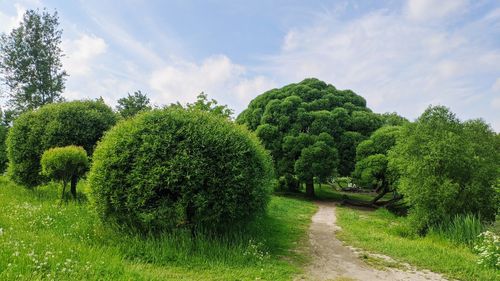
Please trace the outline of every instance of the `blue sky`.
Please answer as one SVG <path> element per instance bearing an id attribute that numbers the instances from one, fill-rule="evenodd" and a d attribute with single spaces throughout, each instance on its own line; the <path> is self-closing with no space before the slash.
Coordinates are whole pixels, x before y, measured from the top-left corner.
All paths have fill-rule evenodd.
<path id="1" fill-rule="evenodd" d="M 429 104 L 449 106 L 462 119 L 483 117 L 496 131 L 500 131 L 500 1 L 473 0 L 302 1 L 112 1 L 0 0 L 0 32 L 7 32 L 18 23 L 25 9 L 40 7 L 57 9 L 63 29 L 64 66 L 70 74 L 64 96 L 69 99 L 94 98 L 101 96 L 113 106 L 117 99 L 137 89 L 147 92 L 154 103 L 160 105 L 178 101 L 191 102 L 201 90 L 239 112 L 246 107 L 249 101 L 266 90 L 302 80 L 307 77 L 316 77 L 343 89 L 351 89 L 366 98 L 370 107 L 377 112 L 395 111 L 411 119 L 416 118 Z"/>

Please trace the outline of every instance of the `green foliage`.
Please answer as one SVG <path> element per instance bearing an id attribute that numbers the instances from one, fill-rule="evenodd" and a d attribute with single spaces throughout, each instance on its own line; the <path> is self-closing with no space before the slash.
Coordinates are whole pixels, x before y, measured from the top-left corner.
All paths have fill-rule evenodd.
<path id="1" fill-rule="evenodd" d="M 202 92 L 197 96 L 197 100 L 193 103 L 189 103 L 185 106 L 184 106 L 178 102 L 167 107 L 177 108 L 181 108 L 190 111 L 197 111 L 208 112 L 231 120 L 232 115 L 235 112 L 226 105 L 219 105 L 215 99 L 208 99 L 208 95 Z"/>
<path id="2" fill-rule="evenodd" d="M 353 170 L 354 170 L 356 162 L 356 150 L 359 144 L 367 138 L 365 136 L 358 132 L 347 131 L 341 135 L 340 140 L 336 146 L 339 154 L 341 164 L 339 165 L 338 170 L 340 175 L 350 175 Z"/>
<path id="3" fill-rule="evenodd" d="M 393 196 L 391 200 L 385 202 L 390 205 L 398 202 L 401 198 L 396 189 L 397 175 L 388 165 L 387 153 L 394 146 L 400 134 L 401 127 L 397 126 L 391 126 L 385 125 L 377 130 L 367 139 L 358 144 L 356 148 L 356 161 L 355 169 L 352 174 L 354 182 L 363 188 L 372 189 L 376 191 L 379 195 L 373 199 L 372 204 L 383 198 L 385 194 L 392 192 Z"/>
<path id="4" fill-rule="evenodd" d="M 284 176 L 280 176 L 278 181 L 277 190 L 278 191 L 289 191 L 296 192 L 298 191 L 300 187 L 300 183 L 297 178 L 290 174 L 285 174 Z"/>
<path id="5" fill-rule="evenodd" d="M 371 155 L 380 154 L 387 155 L 388 151 L 396 144 L 396 141 L 400 133 L 401 127 L 397 126 L 384 126 L 372 133 L 370 138 L 360 143 L 359 144 L 356 149 L 356 159 L 359 160 L 363 159 Z"/>
<path id="6" fill-rule="evenodd" d="M 458 244 L 463 244 L 472 247 L 477 242 L 479 234 L 484 230 L 484 226 L 482 224 L 480 220 L 477 216 L 469 214 L 461 215 L 457 215 L 451 219 L 443 222 L 437 226 L 431 227 L 429 233 L 432 234 L 438 235 Z"/>
<path id="7" fill-rule="evenodd" d="M 306 79 L 299 83 L 288 85 L 282 88 L 268 91 L 255 98 L 243 112 L 238 116 L 236 121 L 241 124 L 245 124 L 248 128 L 256 132 L 266 148 L 272 155 L 278 175 L 296 174 L 295 163 L 300 157 L 302 150 L 314 144 L 315 138 L 322 134 L 328 135 L 332 140 L 325 143 L 332 150 L 337 152 L 337 167 L 328 166 L 336 169 L 342 176 L 350 175 L 354 167 L 355 146 L 383 124 L 380 117 L 369 110 L 364 99 L 349 90 L 338 90 L 333 86 L 316 79 Z M 315 164 L 300 163 L 299 166 L 307 165 L 311 166 Z M 310 151 L 304 154 L 310 158 Z M 329 173 L 336 171 L 332 169 Z"/>
<path id="8" fill-rule="evenodd" d="M 375 155 L 370 155 L 362 159 L 356 163 L 356 167 L 353 173 L 353 178 L 355 178 L 357 184 L 364 188 L 369 189 L 378 189 L 381 185 L 386 184 L 384 181 L 387 181 L 387 157 L 382 154 L 373 154 Z"/>
<path id="9" fill-rule="evenodd" d="M 8 161 L 7 155 L 6 142 L 7 135 L 9 130 L 7 126 L 3 124 L 0 124 L 0 174 L 1 174 L 6 170 Z"/>
<path id="10" fill-rule="evenodd" d="M 298 175 L 299 179 L 305 182 L 312 181 L 314 177 L 318 177 L 322 183 L 327 179 L 326 178 L 332 175 L 335 171 L 338 164 L 338 159 L 336 150 L 322 141 L 318 141 L 311 145 L 301 150 L 300 156 L 295 163 L 295 173 Z"/>
<path id="11" fill-rule="evenodd" d="M 123 118 L 129 118 L 134 116 L 138 113 L 142 111 L 152 110 L 151 109 L 150 101 L 146 94 L 144 94 L 139 90 L 132 94 L 128 93 L 127 97 L 120 98 L 117 102 L 118 103 L 116 107 L 117 110 Z"/>
<path id="12" fill-rule="evenodd" d="M 58 28 L 59 24 L 57 13 L 51 14 L 44 10 L 27 10 L 24 15 L 19 27 L 12 30 L 9 35 L 3 34 L 0 39 L 0 70 L 4 77 L 4 81 L 8 88 L 9 104 L 17 114 L 29 110 L 35 109 L 46 104 L 56 102 L 62 99 L 60 95 L 64 88 L 66 73 L 62 68 L 61 58 L 63 55 L 60 47 L 62 30 Z"/>
<path id="13" fill-rule="evenodd" d="M 54 180 L 63 182 L 63 189 L 62 196 L 64 196 L 65 187 L 68 182 L 72 181 L 72 192 L 74 197 L 76 197 L 76 185 L 79 177 L 83 176 L 88 169 L 89 163 L 86 151 L 82 147 L 71 145 L 72 146 L 61 147 L 57 147 L 46 150 L 41 157 L 41 174 L 46 176 Z"/>
<path id="14" fill-rule="evenodd" d="M 106 221 L 110 221 L 144 231 L 163 231 L 181 227 L 188 227 L 192 230 L 206 228 L 217 230 L 227 228 L 233 224 L 246 222 L 265 208 L 273 182 L 272 164 L 270 158 L 255 136 L 242 127 L 216 115 L 200 111 L 190 111 L 172 108 L 161 110 L 154 110 L 120 123 L 107 133 L 97 147 L 93 157 L 93 162 L 89 176 L 89 180 L 98 214 Z"/>
<path id="15" fill-rule="evenodd" d="M 61 147 L 57 147 L 46 150 L 41 157 L 42 174 L 43 174 L 55 180 L 64 181 L 69 182 L 73 176 L 82 176 L 85 172 L 89 165 L 86 151 L 82 147 L 71 145 L 72 146 Z"/>
<path id="16" fill-rule="evenodd" d="M 483 221 L 494 221 L 499 203 L 493 186 L 499 177 L 500 147 L 494 133 L 487 124 L 480 120 L 461 122 L 447 108 L 439 106 L 428 108 L 415 123 L 405 125 L 401 131 L 401 136 L 389 154 L 389 165 L 395 169 L 400 176 L 398 189 L 405 197 L 411 208 L 409 214 L 415 230 L 421 233 L 425 232 L 428 228 L 458 214 L 471 214 L 476 215 Z"/>
<path id="17" fill-rule="evenodd" d="M 50 104 L 35 111 L 26 112 L 16 119 L 7 137 L 7 146 L 9 162 L 9 174 L 16 183 L 31 187 L 39 184 L 45 180 L 40 174 L 40 159 L 44 151 L 50 148 L 71 145 L 81 146 L 91 155 L 95 145 L 104 133 L 116 123 L 116 116 L 108 106 L 103 103 L 95 101 L 75 101 L 66 103 Z"/>
<path id="18" fill-rule="evenodd" d="M 380 116 L 384 125 L 393 126 L 402 126 L 410 122 L 405 118 L 399 115 L 396 112 L 388 113 L 389 112 L 385 113 Z"/>

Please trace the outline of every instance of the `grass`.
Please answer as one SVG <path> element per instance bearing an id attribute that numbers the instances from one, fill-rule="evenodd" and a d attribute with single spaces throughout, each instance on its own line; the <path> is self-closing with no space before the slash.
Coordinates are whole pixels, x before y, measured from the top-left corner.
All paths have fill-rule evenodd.
<path id="1" fill-rule="evenodd" d="M 478 218 L 470 213 L 466 215 L 456 215 L 453 219 L 444 222 L 440 225 L 436 227 L 431 228 L 430 231 L 431 235 L 438 235 L 458 244 L 462 244 L 467 245 L 472 248 L 474 244 L 478 239 L 478 235 L 485 229 Z"/>
<path id="2" fill-rule="evenodd" d="M 316 208 L 312 202 L 294 198 L 273 196 L 267 214 L 256 219 L 247 228 L 227 236 L 215 238 L 199 237 L 193 242 L 188 233 L 180 232 L 153 237 L 143 237 L 132 234 L 118 233 L 102 225 L 87 202 L 71 202 L 60 205 L 57 185 L 49 185 L 30 190 L 17 186 L 4 177 L 0 178 L 0 280 L 188 280 L 290 280 L 294 274 L 298 274 L 307 258 L 295 250 L 305 239 L 310 219 Z"/>
<path id="3" fill-rule="evenodd" d="M 459 280 L 500 280 L 500 273 L 494 269 L 481 267 L 477 262 L 477 257 L 468 246 L 453 242 L 439 234 L 431 233 L 425 237 L 411 236 L 405 227 L 405 218 L 396 216 L 384 209 L 373 211 L 354 210 L 343 207 L 337 207 L 337 222 L 341 229 L 337 236 L 350 245 L 370 251 L 384 254 L 419 267 L 431 270 Z"/>

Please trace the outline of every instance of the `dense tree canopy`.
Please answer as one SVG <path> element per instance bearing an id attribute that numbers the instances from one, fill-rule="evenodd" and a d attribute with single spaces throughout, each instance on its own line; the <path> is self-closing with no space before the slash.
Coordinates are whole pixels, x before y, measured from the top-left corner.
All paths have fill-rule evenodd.
<path id="1" fill-rule="evenodd" d="M 43 178 L 40 174 L 40 159 L 44 151 L 50 148 L 76 145 L 81 146 L 91 155 L 95 145 L 104 133 L 116 123 L 116 114 L 104 103 L 97 101 L 73 101 L 46 105 L 37 110 L 24 113 L 16 119 L 8 134 L 7 145 L 9 164 L 8 170 L 10 175 L 15 182 L 28 186 L 34 186 L 42 182 Z"/>
<path id="2" fill-rule="evenodd" d="M 61 93 L 64 89 L 66 73 L 62 68 L 61 58 L 63 54 L 60 47 L 62 31 L 59 27 L 57 12 L 51 14 L 45 10 L 27 10 L 19 27 L 15 28 L 7 35 L 3 35 L 0 39 L 0 69 L 4 81 L 8 88 L 9 104 L 16 115 L 27 110 L 35 109 L 46 104 L 61 100 Z"/>
<path id="3" fill-rule="evenodd" d="M 384 203 L 392 203 L 402 198 L 396 191 L 396 185 L 397 175 L 388 166 L 388 161 L 387 156 L 390 149 L 395 145 L 401 130 L 401 126 L 384 126 L 375 131 L 370 138 L 359 143 L 356 149 L 356 163 L 354 172 L 352 174 L 354 181 L 363 188 L 375 190 L 379 194 L 373 199 L 372 204 L 381 204 L 378 202 L 386 193 L 393 192 L 392 200 L 386 201 Z"/>
<path id="4" fill-rule="evenodd" d="M 354 168 L 355 149 L 357 144 L 368 136 L 382 125 L 383 121 L 379 115 L 373 113 L 366 106 L 366 101 L 360 96 L 349 90 L 340 90 L 317 79 L 306 79 L 298 84 L 291 84 L 282 88 L 270 90 L 255 98 L 243 112 L 237 117 L 237 122 L 246 125 L 257 134 L 273 157 L 278 175 L 283 176 L 289 174 L 305 179 L 303 167 L 316 165 L 312 162 L 307 164 L 303 161 L 311 161 L 318 150 L 331 152 L 332 156 L 328 163 L 330 170 L 329 175 L 336 171 L 342 175 L 349 175 Z M 314 175 L 319 178 L 327 175 L 323 173 Z M 330 138 L 325 140 L 325 135 Z M 334 167 L 330 163 L 335 163 Z"/>
<path id="5" fill-rule="evenodd" d="M 398 188 L 410 205 L 410 215 L 413 225 L 417 231 L 424 232 L 428 227 L 439 223 L 458 214 L 472 213 L 487 221 L 494 220 L 499 203 L 495 193 L 494 187 L 500 176 L 500 145 L 490 127 L 481 120 L 476 120 L 461 122 L 445 107 L 438 106 L 428 108 L 418 119 L 415 123 L 405 125 L 401 131 L 401 136 L 389 153 L 389 165 L 395 168 L 400 176 Z"/>

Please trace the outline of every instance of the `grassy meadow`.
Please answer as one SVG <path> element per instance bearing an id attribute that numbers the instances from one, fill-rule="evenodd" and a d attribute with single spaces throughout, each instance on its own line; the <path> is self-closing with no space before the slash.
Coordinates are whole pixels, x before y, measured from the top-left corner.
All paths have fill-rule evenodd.
<path id="1" fill-rule="evenodd" d="M 0 280 L 184 280 L 289 280 L 300 271 L 308 257 L 295 250 L 305 243 L 307 229 L 312 215 L 317 210 L 312 202 L 297 198 L 273 196 L 266 215 L 259 217 L 246 228 L 225 237 L 205 237 L 199 236 L 193 241 L 188 233 L 180 232 L 153 237 L 119 233 L 102 226 L 83 194 L 79 202 L 60 203 L 58 185 L 50 184 L 30 190 L 17 186 L 5 177 L 0 177 Z M 83 182 L 78 190 L 86 189 Z"/>

